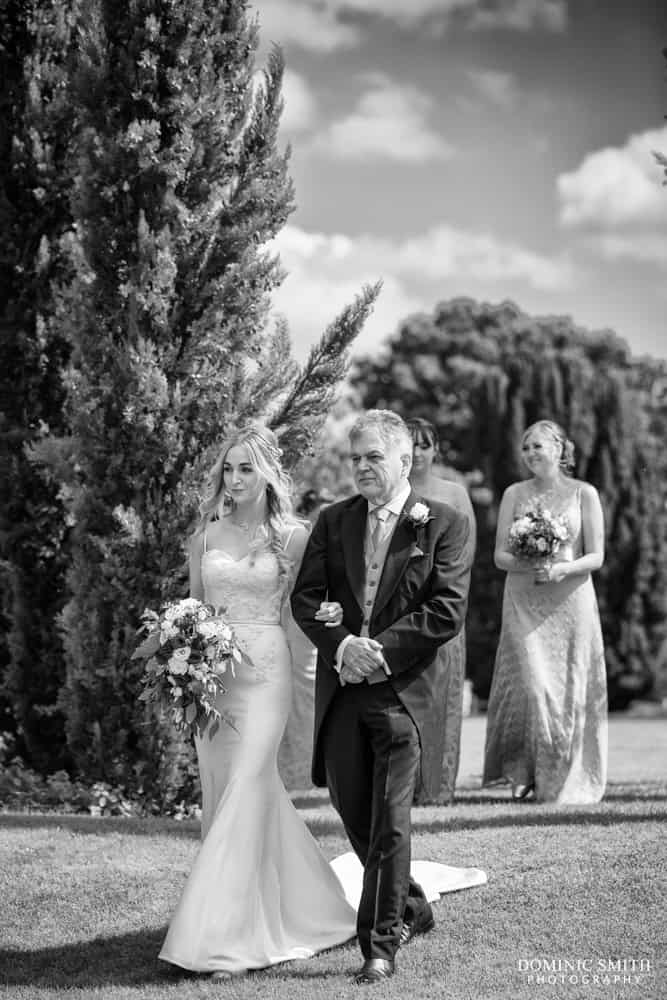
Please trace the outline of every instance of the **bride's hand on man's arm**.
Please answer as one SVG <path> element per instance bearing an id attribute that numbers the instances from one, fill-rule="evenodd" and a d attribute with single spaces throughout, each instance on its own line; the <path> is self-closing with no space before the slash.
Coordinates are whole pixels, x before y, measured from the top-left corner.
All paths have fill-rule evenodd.
<path id="1" fill-rule="evenodd" d="M 341 625 L 343 621 L 343 610 L 341 604 L 336 601 L 322 601 L 320 606 L 314 617 L 316 621 L 323 622 L 326 627 L 332 628 Z"/>

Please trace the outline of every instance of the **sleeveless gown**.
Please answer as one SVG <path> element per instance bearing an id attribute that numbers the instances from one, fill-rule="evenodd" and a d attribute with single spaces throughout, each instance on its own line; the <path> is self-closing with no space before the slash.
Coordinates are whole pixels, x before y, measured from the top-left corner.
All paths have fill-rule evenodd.
<path id="1" fill-rule="evenodd" d="M 354 937 L 357 913 L 346 899 L 339 881 L 297 812 L 278 776 L 277 755 L 291 702 L 291 662 L 285 634 L 280 624 L 281 594 L 276 557 L 266 550 L 235 560 L 224 551 L 212 549 L 202 555 L 202 575 L 206 600 L 222 609 L 253 664 L 236 667 L 236 676 L 225 675 L 226 692 L 219 697 L 217 708 L 231 719 L 235 728 L 223 721 L 214 738 L 196 739 L 202 791 L 202 845 L 170 925 L 159 957 L 189 970 L 236 972 L 309 956 Z"/>
<path id="2" fill-rule="evenodd" d="M 184 969 L 201 972 L 230 971 L 262 968 L 292 959 L 304 958 L 354 938 L 363 872 L 351 851 L 328 863 L 293 805 L 278 774 L 277 757 L 291 702 L 291 661 L 286 635 L 280 623 L 282 594 L 276 557 L 265 549 L 237 560 L 223 550 L 213 549 L 202 553 L 202 576 L 206 600 L 222 609 L 251 661 L 225 677 L 226 692 L 219 696 L 217 706 L 234 725 L 222 722 L 214 738 L 196 739 L 202 794 L 202 844 L 174 914 L 159 957 Z M 432 862 L 415 862 L 413 870 L 430 900 L 442 893 L 485 883 L 487 875 L 478 869 L 454 868 Z"/>
<path id="3" fill-rule="evenodd" d="M 502 781 L 534 786 L 537 801 L 575 804 L 599 802 L 604 793 L 607 767 L 607 693 L 603 642 L 596 596 L 590 574 L 573 576 L 557 583 L 535 584 L 531 574 L 507 573 L 504 592 L 501 630 L 488 706 L 483 785 Z M 583 552 L 580 488 L 577 484 L 559 506 L 550 505 L 552 512 L 564 515 L 568 526 L 568 537 L 557 557 L 558 562 L 578 558 Z M 517 498 L 514 516 L 519 517 L 530 501 L 527 490 Z"/>

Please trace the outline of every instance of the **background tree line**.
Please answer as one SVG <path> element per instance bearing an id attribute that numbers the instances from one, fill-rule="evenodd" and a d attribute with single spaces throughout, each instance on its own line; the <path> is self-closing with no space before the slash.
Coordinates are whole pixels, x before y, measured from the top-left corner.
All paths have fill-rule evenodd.
<path id="1" fill-rule="evenodd" d="M 283 57 L 274 49 L 261 73 L 254 62 L 259 32 L 244 0 L 95 0 L 1 1 L 0 6 L 0 283 L 5 292 L 0 313 L 0 469 L 1 723 L 29 765 L 45 772 L 62 766 L 89 780 L 99 780 L 159 799 L 160 789 L 182 790 L 191 771 L 191 750 L 148 720 L 137 698 L 140 667 L 130 659 L 142 610 L 187 592 L 185 543 L 196 514 L 198 490 L 228 427 L 260 417 L 279 433 L 287 464 L 308 449 L 347 365 L 347 351 L 380 289 L 367 286 L 322 335 L 303 367 L 295 364 L 285 323 L 267 327 L 271 293 L 284 276 L 270 243 L 295 207 L 288 152 L 279 148 Z"/>
<path id="2" fill-rule="evenodd" d="M 351 490 L 344 434 L 327 438 L 327 450 L 303 462 L 346 370 L 348 351 L 380 288 L 367 288 L 324 332 L 303 366 L 295 364 L 286 325 L 267 326 L 270 297 L 283 275 L 270 243 L 295 207 L 287 151 L 279 147 L 283 60 L 276 50 L 258 75 L 255 57 L 259 37 L 245 0 L 0 0 L 0 471 L 0 726 L 29 764 L 44 773 L 59 768 L 159 798 L 160 789 L 182 790 L 192 773 L 190 752 L 168 732 L 149 724 L 137 699 L 138 669 L 129 659 L 141 610 L 186 591 L 184 542 L 196 512 L 197 490 L 216 449 L 230 425 L 261 417 L 270 421 L 303 485 L 324 481 L 332 493 Z M 580 451 L 578 473 L 599 485 L 607 513 L 608 559 L 598 581 L 613 704 L 665 687 L 651 669 L 657 649 L 665 640 L 665 365 L 631 358 L 626 346 L 611 334 L 588 335 L 566 319 L 533 320 L 508 303 L 493 307 L 457 299 L 404 322 L 382 358 L 359 362 L 352 379 L 360 406 L 386 406 L 434 420 L 446 444 L 445 462 L 471 480 L 481 534 L 471 600 L 469 666 L 478 694 L 487 693 L 499 619 L 502 579 L 490 563 L 497 502 L 505 484 L 520 474 L 518 439 L 525 424 L 546 414 L 564 423 Z"/>
<path id="3" fill-rule="evenodd" d="M 625 342 L 609 331 L 588 333 L 566 317 L 534 318 L 523 313 L 510 301 L 495 306 L 463 298 L 440 303 L 431 315 L 417 314 L 404 321 L 380 358 L 360 360 L 351 379 L 362 407 L 391 407 L 406 416 L 424 416 L 434 422 L 441 436 L 445 463 L 462 472 L 470 482 L 480 532 L 468 616 L 468 671 L 478 695 L 487 698 L 498 636 L 504 576 L 493 565 L 496 519 L 501 493 L 512 482 L 527 475 L 521 461 L 520 440 L 525 427 L 539 418 L 551 418 L 563 425 L 576 447 L 577 464 L 574 474 L 593 483 L 601 493 L 606 525 L 606 561 L 596 580 L 605 641 L 611 707 L 624 708 L 634 696 L 667 695 L 667 676 L 658 672 L 659 653 L 667 635 L 667 460 L 664 449 L 667 429 L 667 364 L 647 358 L 633 359 Z"/>

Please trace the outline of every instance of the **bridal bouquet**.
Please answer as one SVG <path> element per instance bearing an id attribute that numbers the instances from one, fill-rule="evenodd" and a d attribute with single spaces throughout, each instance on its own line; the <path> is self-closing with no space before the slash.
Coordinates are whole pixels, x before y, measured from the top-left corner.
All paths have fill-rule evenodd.
<path id="1" fill-rule="evenodd" d="M 560 545 L 568 538 L 568 528 L 565 519 L 560 515 L 554 515 L 538 502 L 533 506 L 529 507 L 511 525 L 508 537 L 508 548 L 513 555 L 528 560 L 539 560 L 547 563 L 556 553 Z"/>
<path id="2" fill-rule="evenodd" d="M 225 692 L 223 677 L 229 668 L 234 675 L 235 665 L 240 664 L 244 658 L 232 629 L 211 605 L 192 598 L 165 604 L 158 613 L 147 609 L 143 614 L 139 634 L 145 635 L 131 657 L 145 661 L 140 700 L 150 704 L 158 716 L 167 715 L 178 730 L 187 734 L 197 731 L 201 737 L 207 727 L 210 739 L 215 735 L 223 718 L 233 726 L 233 722 L 215 707 L 217 695 Z"/>

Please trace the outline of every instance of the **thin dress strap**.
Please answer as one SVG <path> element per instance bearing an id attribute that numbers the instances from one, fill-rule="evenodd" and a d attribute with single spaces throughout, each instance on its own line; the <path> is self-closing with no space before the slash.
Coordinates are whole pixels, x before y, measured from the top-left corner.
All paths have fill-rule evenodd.
<path id="1" fill-rule="evenodd" d="M 206 553 L 207 549 L 207 525 L 204 529 L 203 538 L 203 552 Z"/>

